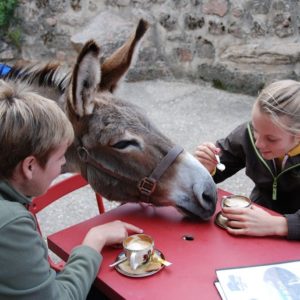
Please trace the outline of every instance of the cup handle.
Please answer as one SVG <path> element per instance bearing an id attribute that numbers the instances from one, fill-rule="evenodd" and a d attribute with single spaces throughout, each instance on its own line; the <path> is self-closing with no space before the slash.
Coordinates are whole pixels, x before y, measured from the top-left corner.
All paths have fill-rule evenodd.
<path id="1" fill-rule="evenodd" d="M 129 258 L 130 267 L 134 270 L 136 270 L 139 265 L 137 258 L 137 254 L 138 253 L 134 252 L 130 254 L 130 260 Z"/>

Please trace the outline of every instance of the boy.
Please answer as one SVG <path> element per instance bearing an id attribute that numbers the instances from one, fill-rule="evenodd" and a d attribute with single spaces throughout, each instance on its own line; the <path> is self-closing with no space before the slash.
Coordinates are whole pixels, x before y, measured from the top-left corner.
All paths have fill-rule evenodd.
<path id="1" fill-rule="evenodd" d="M 72 143 L 74 136 L 72 125 L 56 103 L 30 92 L 23 86 L 19 84 L 8 83 L 0 80 L 0 241 L 0 299 L 6 300 L 13 299 L 48 299 L 86 299 L 89 290 L 98 272 L 102 259 L 100 252 L 104 246 L 119 243 L 127 236 L 129 230 L 138 233 L 143 232 L 139 228 L 123 222 L 117 221 L 95 227 L 88 232 L 81 246 L 76 247 L 71 254 L 63 270 L 58 275 L 50 267 L 47 260 L 48 253 L 47 246 L 37 231 L 34 219 L 26 208 L 31 202 L 31 197 L 43 194 L 48 188 L 52 180 L 61 173 L 61 168 L 65 163 L 65 153 L 68 147 Z"/>

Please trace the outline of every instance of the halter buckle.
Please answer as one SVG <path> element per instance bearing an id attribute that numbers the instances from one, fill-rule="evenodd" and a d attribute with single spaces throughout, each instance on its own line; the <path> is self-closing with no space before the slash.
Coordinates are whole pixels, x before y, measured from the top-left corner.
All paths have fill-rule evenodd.
<path id="1" fill-rule="evenodd" d="M 138 188 L 141 194 L 142 194 L 149 197 L 154 191 L 156 187 L 157 181 L 154 179 L 149 177 L 145 177 L 139 182 L 138 187 Z"/>

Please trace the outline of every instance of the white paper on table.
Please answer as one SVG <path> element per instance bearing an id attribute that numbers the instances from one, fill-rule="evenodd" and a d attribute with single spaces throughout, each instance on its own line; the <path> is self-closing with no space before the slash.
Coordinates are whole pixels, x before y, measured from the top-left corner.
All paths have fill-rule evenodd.
<path id="1" fill-rule="evenodd" d="M 216 288 L 217 289 L 222 300 L 227 300 L 223 290 L 221 286 L 219 281 L 215 281 L 214 283 Z"/>
<path id="2" fill-rule="evenodd" d="M 227 300 L 300 300 L 300 261 L 292 261 L 290 262 L 286 262 L 264 265 L 216 270 L 218 280 Z"/>

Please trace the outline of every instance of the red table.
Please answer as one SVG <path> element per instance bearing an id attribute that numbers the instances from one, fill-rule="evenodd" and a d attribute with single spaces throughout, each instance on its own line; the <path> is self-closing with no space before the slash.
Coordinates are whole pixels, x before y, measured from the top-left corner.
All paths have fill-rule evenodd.
<path id="1" fill-rule="evenodd" d="M 130 278 L 120 274 L 114 269 L 109 268 L 109 264 L 113 262 L 121 250 L 110 247 L 103 249 L 103 261 L 95 283 L 98 288 L 109 297 L 113 299 L 203 299 L 207 300 L 220 298 L 214 284 L 216 277 L 215 270 L 220 268 L 244 266 L 263 264 L 300 259 L 300 246 L 299 242 L 288 241 L 281 238 L 270 238 L 236 237 L 230 235 L 224 230 L 216 226 L 212 218 L 209 222 L 193 221 L 186 219 L 173 208 L 169 207 L 162 207 L 144 206 L 137 204 L 126 204 L 108 212 L 54 234 L 48 237 L 49 248 L 62 258 L 66 260 L 72 248 L 81 243 L 85 234 L 91 227 L 117 219 L 138 225 L 143 228 L 145 233 L 150 235 L 154 238 L 156 246 L 165 256 L 167 260 L 173 263 L 170 267 L 166 267 L 154 275 L 143 278 Z M 183 240 L 183 235 L 190 235 L 194 237 L 193 241 Z M 219 190 L 219 198 L 228 193 Z"/>

